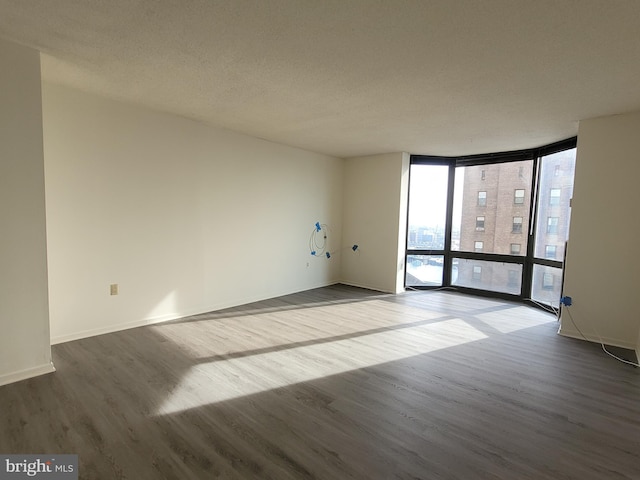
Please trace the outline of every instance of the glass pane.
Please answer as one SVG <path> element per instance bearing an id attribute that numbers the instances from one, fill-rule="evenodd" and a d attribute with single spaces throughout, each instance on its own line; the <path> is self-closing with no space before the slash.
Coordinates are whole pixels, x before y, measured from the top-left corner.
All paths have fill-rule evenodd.
<path id="1" fill-rule="evenodd" d="M 534 264 L 533 268 L 532 289 L 532 293 L 531 298 L 535 301 L 547 305 L 555 307 L 559 307 L 559 301 L 561 292 L 562 280 L 562 269 L 558 268 L 539 265 Z"/>
<path id="2" fill-rule="evenodd" d="M 533 161 L 523 161 L 496 164 L 462 167 L 457 167 L 454 194 L 452 249 L 461 251 L 474 252 L 476 242 L 483 242 L 483 252 L 488 253 L 525 256 L 527 248 L 527 233 L 529 218 Z M 511 245 L 520 245 L 519 253 L 514 253 Z"/>
<path id="3" fill-rule="evenodd" d="M 406 286 L 441 286 L 443 278 L 443 270 L 444 256 L 440 255 L 408 255 L 406 265 L 406 277 L 405 282 Z"/>
<path id="4" fill-rule="evenodd" d="M 499 262 L 483 261 L 457 258 L 453 260 L 452 271 L 452 285 L 512 294 L 519 295 L 521 291 L 522 275 L 522 265 L 518 264 L 511 264 Z"/>
<path id="5" fill-rule="evenodd" d="M 408 215 L 409 219 L 407 245 L 408 249 L 420 249 L 443 250 L 445 241 L 446 208 L 448 185 L 448 175 L 449 167 L 441 165 L 411 165 L 410 176 Z M 473 202 L 477 202 L 476 196 Z"/>
<path id="6" fill-rule="evenodd" d="M 538 198 L 538 210 L 536 224 L 536 237 L 534 252 L 536 258 L 554 259 L 563 262 L 565 245 L 568 235 L 570 216 L 570 201 L 573 191 L 576 149 L 571 149 L 543 157 L 540 164 L 540 184 Z"/>

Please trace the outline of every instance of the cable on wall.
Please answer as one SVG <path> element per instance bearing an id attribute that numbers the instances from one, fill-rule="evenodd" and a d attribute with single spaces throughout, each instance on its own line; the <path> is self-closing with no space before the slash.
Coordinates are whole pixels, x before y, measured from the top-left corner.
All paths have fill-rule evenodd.
<path id="1" fill-rule="evenodd" d="M 325 258 L 330 258 L 331 254 L 327 250 L 329 228 L 327 224 L 321 224 L 320 222 L 316 222 L 309 238 L 309 247 L 311 255 L 317 257 L 327 256 Z"/>
<path id="2" fill-rule="evenodd" d="M 345 247 L 329 252 L 332 256 L 336 256 L 341 254 L 346 251 L 351 251 L 356 255 L 360 255 L 361 251 L 359 245 L 357 244 L 353 244 L 355 245 Z"/>
<path id="3" fill-rule="evenodd" d="M 349 247 L 344 247 L 340 249 L 331 251 L 328 249 L 330 228 L 327 224 L 316 222 L 309 238 L 309 246 L 310 254 L 315 257 L 324 257 L 328 259 L 340 253 L 344 250 L 350 250 L 359 255 L 360 253 L 360 248 L 358 244 L 355 244 Z"/>

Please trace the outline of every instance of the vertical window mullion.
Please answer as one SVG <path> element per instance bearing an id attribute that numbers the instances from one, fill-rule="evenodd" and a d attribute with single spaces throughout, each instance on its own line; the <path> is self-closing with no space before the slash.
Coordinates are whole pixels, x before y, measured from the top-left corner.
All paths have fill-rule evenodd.
<path id="1" fill-rule="evenodd" d="M 533 171 L 530 192 L 531 190 L 530 200 L 529 223 L 527 233 L 528 238 L 525 259 L 522 272 L 521 298 L 526 299 L 531 298 L 532 288 L 533 264 L 535 237 L 534 233 L 537 215 L 537 207 L 539 192 L 538 188 L 539 186 L 540 166 L 541 156 L 537 152 L 533 160 Z"/>
<path id="2" fill-rule="evenodd" d="M 455 176 L 455 161 L 451 160 L 449 162 L 448 189 L 445 232 L 445 244 L 443 268 L 443 287 L 451 286 L 452 257 L 451 256 L 452 234 L 453 211 Z"/>

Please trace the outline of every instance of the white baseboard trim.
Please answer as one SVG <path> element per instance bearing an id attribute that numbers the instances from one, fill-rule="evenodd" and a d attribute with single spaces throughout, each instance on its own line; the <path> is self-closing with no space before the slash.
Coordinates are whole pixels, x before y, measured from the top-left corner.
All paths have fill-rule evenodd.
<path id="1" fill-rule="evenodd" d="M 392 294 L 395 294 L 395 292 L 388 290 L 383 289 L 369 285 L 357 283 L 356 282 L 340 281 L 341 282 L 336 282 L 341 284 L 358 288 L 360 288 L 377 292 Z"/>
<path id="2" fill-rule="evenodd" d="M 56 371 L 56 370 L 52 362 L 50 363 L 31 368 L 18 371 L 2 375 L 0 375 L 0 386 L 9 384 L 24 380 L 45 374 L 52 373 Z"/>
<path id="3" fill-rule="evenodd" d="M 122 323 L 114 325 L 81 331 L 68 334 L 51 337 L 51 345 L 54 345 L 82 339 L 95 336 L 112 333 L 129 329 L 161 323 L 182 318 L 189 315 L 176 314 L 174 315 L 164 315 L 160 317 L 136 321 Z"/>
<path id="4" fill-rule="evenodd" d="M 182 312 L 176 312 L 140 320 L 136 320 L 72 333 L 54 336 L 50 339 L 51 345 L 54 345 L 110 333 L 177 320 L 193 316 L 239 306 L 281 296 L 292 294 L 311 289 L 327 287 L 342 282 L 333 281 L 326 283 L 296 291 L 279 293 L 268 292 L 252 297 L 237 298 L 230 301 L 208 305 Z"/>
<path id="5" fill-rule="evenodd" d="M 600 344 L 603 343 L 610 346 L 618 347 L 638 352 L 637 346 L 633 343 L 622 341 L 618 339 L 608 338 L 600 338 L 594 335 L 588 334 L 582 335 L 578 332 L 573 330 L 563 329 L 561 325 L 558 331 L 559 335 L 580 340 L 592 342 Z"/>

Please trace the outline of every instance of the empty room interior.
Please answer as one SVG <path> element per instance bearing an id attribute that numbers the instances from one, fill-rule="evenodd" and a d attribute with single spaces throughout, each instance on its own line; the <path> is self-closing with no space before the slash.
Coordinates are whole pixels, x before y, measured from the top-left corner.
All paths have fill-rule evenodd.
<path id="1" fill-rule="evenodd" d="M 429 0 L 268 0 L 262 1 L 0 0 L 0 476 L 6 479 L 36 456 L 56 465 L 56 455 L 77 455 L 76 479 L 126 479 L 640 479 L 640 331 L 638 221 L 640 162 L 640 2 L 633 0 Z"/>

